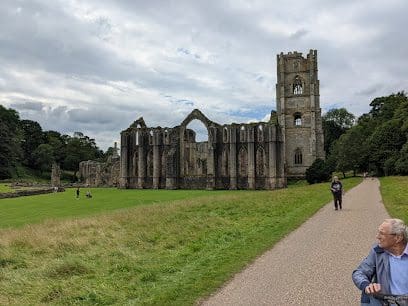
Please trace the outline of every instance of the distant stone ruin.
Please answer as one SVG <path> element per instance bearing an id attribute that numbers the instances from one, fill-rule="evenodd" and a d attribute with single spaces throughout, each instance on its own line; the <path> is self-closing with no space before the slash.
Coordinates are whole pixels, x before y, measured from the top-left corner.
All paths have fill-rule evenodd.
<path id="1" fill-rule="evenodd" d="M 51 174 L 51 186 L 54 187 L 60 187 L 61 185 L 60 176 L 61 178 L 61 172 L 60 167 L 57 163 L 53 163 L 52 165 Z"/>
<path id="2" fill-rule="evenodd" d="M 80 162 L 79 167 L 78 175 L 80 182 L 90 187 L 119 187 L 120 167 L 120 158 L 117 152 L 117 145 L 115 141 L 114 150 L 114 154 L 108 157 L 107 162 L 100 162 L 89 160 Z"/>
<path id="3" fill-rule="evenodd" d="M 210 120 L 198 109 L 193 110 L 180 125 L 172 127 L 147 127 L 142 116 L 130 125 L 128 129 L 121 132 L 121 150 L 120 157 L 116 156 L 106 163 L 100 163 L 92 161 L 80 162 L 80 176 L 88 186 L 117 186 L 121 188 L 186 189 L 272 189 L 285 187 L 287 178 L 303 178 L 307 169 L 318 158 L 325 159 L 321 113 L 317 61 L 317 50 L 310 50 L 306 57 L 296 51 L 277 55 L 276 111 L 268 122 L 219 124 Z M 196 132 L 188 127 L 192 120 L 198 120 L 204 125 L 208 136 L 208 141 L 196 141 Z"/>
<path id="4" fill-rule="evenodd" d="M 241 124 L 220 125 L 208 119 L 196 108 L 180 125 L 172 128 L 148 128 L 141 117 L 126 130 L 121 132 L 121 177 L 120 188 L 209 189 L 272 189 L 284 187 L 286 183 L 283 168 L 284 163 L 282 131 L 275 121 Z M 208 141 L 196 142 L 196 133 L 187 127 L 192 120 L 200 120 L 208 131 Z"/>

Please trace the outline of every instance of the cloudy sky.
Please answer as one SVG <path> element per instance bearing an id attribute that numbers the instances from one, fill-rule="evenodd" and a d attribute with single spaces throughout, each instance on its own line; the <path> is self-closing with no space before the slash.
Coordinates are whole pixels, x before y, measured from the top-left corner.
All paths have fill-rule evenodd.
<path id="1" fill-rule="evenodd" d="M 288 0 L 264 1 L 180 0 L 169 1 L 114 0 L 0 0 L 0 105 L 18 110 L 22 119 L 30 119 L 39 122 L 44 130 L 55 130 L 68 135 L 78 130 L 95 139 L 99 147 L 105 149 L 119 139 L 119 133 L 142 115 L 148 126 L 176 126 L 194 109 L 198 108 L 210 119 L 219 123 L 243 122 L 265 120 L 275 107 L 276 55 L 281 52 L 298 51 L 306 55 L 310 49 L 318 49 L 319 78 L 321 85 L 320 100 L 323 113 L 332 108 L 344 107 L 357 116 L 369 111 L 369 104 L 373 98 L 408 89 L 408 46 L 407 23 L 408 0 L 334 0 Z"/>

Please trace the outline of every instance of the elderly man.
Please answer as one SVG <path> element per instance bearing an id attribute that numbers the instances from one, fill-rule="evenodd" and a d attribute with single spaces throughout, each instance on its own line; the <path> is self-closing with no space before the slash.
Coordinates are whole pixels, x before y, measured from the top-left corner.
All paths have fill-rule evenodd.
<path id="1" fill-rule="evenodd" d="M 355 271 L 353 271 L 352 277 L 355 284 L 362 292 L 362 296 L 361 301 L 362 305 L 382 305 L 379 300 L 375 298 L 375 294 L 383 294 L 404 295 L 408 294 L 408 231 L 407 227 L 401 219 L 386 219 L 379 227 L 376 237 L 378 242 L 370 251 L 369 255 L 364 259 Z"/>

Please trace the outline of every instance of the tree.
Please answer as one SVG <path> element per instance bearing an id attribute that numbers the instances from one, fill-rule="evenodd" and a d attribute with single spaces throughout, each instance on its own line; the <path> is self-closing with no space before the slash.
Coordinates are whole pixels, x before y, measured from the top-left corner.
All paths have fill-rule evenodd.
<path id="1" fill-rule="evenodd" d="M 406 175 L 408 175 L 408 142 L 406 142 L 402 148 L 400 152 L 399 157 L 396 161 L 395 164 L 395 170 L 397 174 Z"/>
<path id="2" fill-rule="evenodd" d="M 336 158 L 336 169 L 342 172 L 345 177 L 345 172 L 352 170 L 355 176 L 358 170 L 362 171 L 368 168 L 368 155 L 369 149 L 367 143 L 367 131 L 362 125 L 357 125 L 348 130 L 346 133 L 341 136 L 339 140 L 335 143 L 335 147 L 333 150 L 333 154 Z"/>
<path id="3" fill-rule="evenodd" d="M 22 130 L 23 134 L 22 145 L 24 164 L 31 168 L 35 168 L 36 166 L 35 160 L 32 154 L 39 145 L 44 143 L 44 137 L 42 129 L 39 123 L 31 120 L 20 120 L 20 126 Z"/>
<path id="4" fill-rule="evenodd" d="M 331 173 L 330 168 L 322 159 L 316 159 L 313 163 L 306 171 L 306 179 L 309 184 L 311 184 L 328 181 L 331 177 Z"/>
<path id="5" fill-rule="evenodd" d="M 354 125 L 355 121 L 355 116 L 347 111 L 345 108 L 341 108 L 337 109 L 332 109 L 330 110 L 323 116 L 325 121 L 331 121 L 343 129 L 348 129 L 352 127 Z"/>
<path id="6" fill-rule="evenodd" d="M 54 131 L 46 131 L 44 132 L 45 142 L 48 144 L 53 148 L 55 162 L 56 162 L 61 165 L 66 157 L 66 135 L 62 135 L 58 132 Z"/>
<path id="7" fill-rule="evenodd" d="M 32 155 L 33 155 L 34 165 L 35 163 L 36 168 L 40 170 L 42 174 L 45 171 L 50 170 L 53 162 L 54 162 L 54 152 L 52 146 L 48 144 L 40 144 L 34 151 Z"/>
<path id="8" fill-rule="evenodd" d="M 344 107 L 339 109 L 332 109 L 327 112 L 322 118 L 322 122 L 324 134 L 324 147 L 326 152 L 330 153 L 333 143 L 343 134 L 354 125 L 355 121 L 355 116 L 347 111 Z"/>
<path id="9" fill-rule="evenodd" d="M 79 132 L 75 132 L 73 137 L 67 138 L 66 151 L 66 156 L 64 160 L 64 169 L 74 171 L 74 176 L 79 169 L 79 162 L 86 160 L 92 160 L 97 159 L 103 157 L 103 152 L 96 145 L 95 140 L 90 138 Z"/>
<path id="10" fill-rule="evenodd" d="M 21 133 L 19 125 L 19 116 L 16 110 L 11 109 L 7 109 L 0 105 L 0 179 L 8 178 L 11 177 L 16 165 L 21 157 L 22 153 L 20 143 L 21 137 Z"/>
<path id="11" fill-rule="evenodd" d="M 370 151 L 369 162 L 373 165 L 377 175 L 391 174 L 393 173 L 388 171 L 393 168 L 391 162 L 394 161 L 394 164 L 398 158 L 399 151 L 400 151 L 407 140 L 406 134 L 401 131 L 401 122 L 398 120 L 391 120 L 386 122 L 380 126 L 376 128 L 374 132 L 369 139 L 369 147 Z M 389 160 L 387 164 L 387 170 L 386 172 L 385 163 L 388 159 Z"/>
<path id="12" fill-rule="evenodd" d="M 403 91 L 396 94 L 392 94 L 386 97 L 379 97 L 374 99 L 369 105 L 373 108 L 370 110 L 370 114 L 374 118 L 378 119 L 384 122 L 385 121 L 392 119 L 395 114 L 395 110 L 401 105 L 399 104 L 406 102 L 407 98 L 406 94 Z"/>

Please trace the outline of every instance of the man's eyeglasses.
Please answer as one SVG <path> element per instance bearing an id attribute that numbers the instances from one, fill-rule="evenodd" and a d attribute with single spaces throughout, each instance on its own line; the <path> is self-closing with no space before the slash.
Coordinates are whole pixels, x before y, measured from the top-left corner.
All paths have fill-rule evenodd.
<path id="1" fill-rule="evenodd" d="M 377 235 L 385 236 L 386 235 L 396 235 L 396 233 L 385 233 L 378 231 L 377 230 Z"/>

